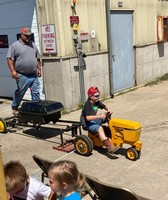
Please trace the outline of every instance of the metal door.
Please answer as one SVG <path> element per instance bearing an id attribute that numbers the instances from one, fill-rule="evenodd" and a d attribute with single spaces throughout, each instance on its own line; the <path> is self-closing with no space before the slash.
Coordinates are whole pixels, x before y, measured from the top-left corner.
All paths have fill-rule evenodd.
<path id="1" fill-rule="evenodd" d="M 114 92 L 115 92 L 134 86 L 135 82 L 134 77 L 134 60 L 133 39 L 133 21 L 132 23 L 133 17 L 133 13 L 130 11 L 111 11 L 111 17 L 110 15 L 111 21 L 110 20 L 111 26 L 111 39 L 112 45 L 111 43 L 112 51 L 112 66 L 113 70 L 112 77 L 113 88 Z"/>

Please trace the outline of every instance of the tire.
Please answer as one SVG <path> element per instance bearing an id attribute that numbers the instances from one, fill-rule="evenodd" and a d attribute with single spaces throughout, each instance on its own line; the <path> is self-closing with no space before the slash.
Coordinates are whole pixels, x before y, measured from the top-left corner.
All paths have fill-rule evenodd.
<path id="1" fill-rule="evenodd" d="M 91 153 L 93 149 L 93 144 L 91 140 L 88 136 L 83 135 L 79 135 L 81 136 L 78 136 L 75 138 L 74 145 L 77 153 L 84 156 L 88 156 L 92 154 Z"/>
<path id="2" fill-rule="evenodd" d="M 0 133 L 7 133 L 7 127 L 5 122 L 1 117 L 0 119 Z"/>
<path id="3" fill-rule="evenodd" d="M 138 159 L 140 159 L 141 155 L 141 151 L 138 151 Z"/>
<path id="4" fill-rule="evenodd" d="M 137 150 L 133 148 L 129 148 L 128 150 L 127 148 L 126 154 L 126 158 L 130 159 L 128 160 L 136 161 L 139 157 L 139 155 L 137 151 L 135 151 Z"/>

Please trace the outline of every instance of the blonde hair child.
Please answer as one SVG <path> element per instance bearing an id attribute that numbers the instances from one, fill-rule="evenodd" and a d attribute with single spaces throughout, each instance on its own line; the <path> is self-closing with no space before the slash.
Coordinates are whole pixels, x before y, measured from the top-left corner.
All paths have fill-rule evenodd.
<path id="1" fill-rule="evenodd" d="M 49 179 L 52 190 L 57 193 L 60 193 L 60 200 L 72 200 L 70 199 L 77 200 L 81 200 L 80 193 L 79 195 L 79 191 L 85 184 L 85 178 L 84 174 L 80 173 L 77 168 L 77 166 L 74 162 L 66 160 L 61 160 L 63 161 L 54 162 L 56 163 L 52 164 L 48 172 Z"/>

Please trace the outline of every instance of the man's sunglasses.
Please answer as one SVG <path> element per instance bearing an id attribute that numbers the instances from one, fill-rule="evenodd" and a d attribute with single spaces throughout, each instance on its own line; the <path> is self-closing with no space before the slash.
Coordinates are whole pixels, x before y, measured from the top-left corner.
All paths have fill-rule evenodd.
<path id="1" fill-rule="evenodd" d="M 32 36 L 33 35 L 28 35 L 22 34 L 27 38 L 31 38 Z"/>

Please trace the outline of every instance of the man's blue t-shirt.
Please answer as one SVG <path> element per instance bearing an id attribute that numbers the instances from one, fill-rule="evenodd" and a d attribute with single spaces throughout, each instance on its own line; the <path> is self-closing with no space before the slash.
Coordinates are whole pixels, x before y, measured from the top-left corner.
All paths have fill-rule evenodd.
<path id="1" fill-rule="evenodd" d="M 78 192 L 75 192 L 70 195 L 66 197 L 60 196 L 59 200 L 81 200 L 81 198 Z"/>

